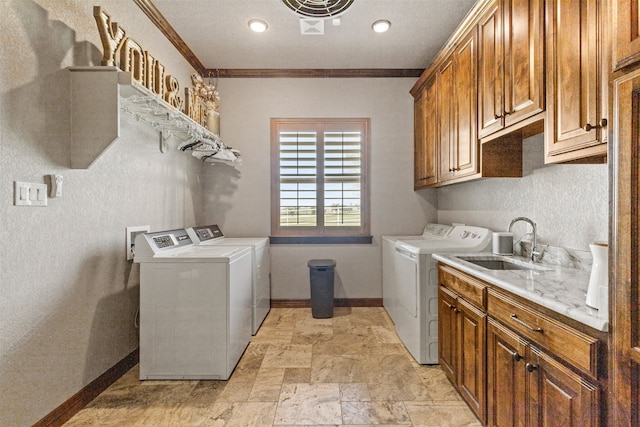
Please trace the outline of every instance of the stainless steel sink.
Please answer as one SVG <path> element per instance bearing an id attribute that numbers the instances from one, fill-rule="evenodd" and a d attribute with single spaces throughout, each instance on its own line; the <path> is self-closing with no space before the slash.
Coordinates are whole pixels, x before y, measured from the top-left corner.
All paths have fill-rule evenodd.
<path id="1" fill-rule="evenodd" d="M 484 256 L 480 257 L 472 256 L 458 256 L 457 258 L 481 267 L 491 270 L 546 270 L 546 268 L 500 256 Z"/>

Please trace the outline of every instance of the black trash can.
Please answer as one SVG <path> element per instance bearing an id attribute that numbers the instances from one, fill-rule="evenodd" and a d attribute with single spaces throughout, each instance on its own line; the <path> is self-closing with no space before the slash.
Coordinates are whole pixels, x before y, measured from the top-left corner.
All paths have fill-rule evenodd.
<path id="1" fill-rule="evenodd" d="M 308 266 L 310 270 L 311 302 L 312 314 L 313 318 L 331 318 L 333 314 L 334 286 L 334 270 L 336 265 L 336 261 L 332 259 L 313 259 L 308 261 Z"/>

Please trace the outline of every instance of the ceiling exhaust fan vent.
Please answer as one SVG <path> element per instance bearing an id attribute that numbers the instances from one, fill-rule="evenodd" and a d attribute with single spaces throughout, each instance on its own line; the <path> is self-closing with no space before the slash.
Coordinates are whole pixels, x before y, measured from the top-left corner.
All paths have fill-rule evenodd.
<path id="1" fill-rule="evenodd" d="M 287 7 L 300 16 L 310 18 L 324 18 L 335 17 L 344 13 L 352 4 L 354 0 L 281 0 Z"/>

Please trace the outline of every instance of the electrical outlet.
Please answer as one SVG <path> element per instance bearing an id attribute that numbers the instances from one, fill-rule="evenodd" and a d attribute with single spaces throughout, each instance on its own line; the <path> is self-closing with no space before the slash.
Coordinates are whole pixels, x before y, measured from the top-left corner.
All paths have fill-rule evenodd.
<path id="1" fill-rule="evenodd" d="M 136 226 L 126 227 L 126 258 L 128 261 L 132 261 L 134 257 L 135 251 L 135 239 L 138 234 L 150 232 L 150 226 L 146 225 L 147 226 Z"/>

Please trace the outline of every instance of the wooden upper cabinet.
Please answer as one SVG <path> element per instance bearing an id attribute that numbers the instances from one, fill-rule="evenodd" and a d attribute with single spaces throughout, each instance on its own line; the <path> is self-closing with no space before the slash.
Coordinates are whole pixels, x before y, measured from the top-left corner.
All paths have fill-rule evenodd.
<path id="1" fill-rule="evenodd" d="M 483 137 L 503 128 L 504 124 L 504 60 L 503 47 L 502 14 L 501 0 L 496 0 L 479 22 L 479 44 L 478 85 L 479 105 L 478 109 L 479 123 L 479 137 Z"/>
<path id="2" fill-rule="evenodd" d="M 494 0 L 479 21 L 478 50 L 478 136 L 482 138 L 544 111 L 544 9 L 541 0 Z"/>
<path id="3" fill-rule="evenodd" d="M 545 162 L 550 163 L 573 161 L 582 159 L 606 156 L 607 150 L 607 104 L 608 86 L 606 38 L 606 0 L 546 0 L 546 58 L 547 112 L 545 122 Z"/>
<path id="4" fill-rule="evenodd" d="M 612 2 L 614 10 L 614 14 L 613 18 L 614 22 L 613 28 L 616 29 L 615 33 L 613 50 L 614 58 L 614 68 L 619 69 L 636 63 L 640 61 L 640 0 L 617 0 Z"/>
<path id="5" fill-rule="evenodd" d="M 453 147 L 456 141 L 455 111 L 454 70 L 454 59 L 452 55 L 442 63 L 438 69 L 436 78 L 437 84 L 437 93 L 438 151 L 439 155 L 438 170 L 438 176 L 440 181 L 445 181 L 451 179 L 454 174 L 455 160 Z"/>
<path id="6" fill-rule="evenodd" d="M 414 112 L 414 133 L 415 139 L 414 150 L 414 190 L 437 183 L 437 147 L 438 143 L 437 124 L 436 85 L 434 79 L 423 88 L 415 99 Z"/>
<path id="7" fill-rule="evenodd" d="M 424 186 L 426 178 L 425 163 L 425 131 L 424 133 L 425 119 L 424 104 L 423 100 L 424 94 L 422 91 L 414 99 L 414 189 L 418 189 Z"/>
<path id="8" fill-rule="evenodd" d="M 456 139 L 454 145 L 454 174 L 456 178 L 479 173 L 477 125 L 477 31 L 475 27 L 466 37 L 462 39 L 455 52 L 454 82 L 455 86 L 456 104 Z"/>
<path id="9" fill-rule="evenodd" d="M 466 37 L 462 38 L 451 55 L 441 63 L 437 73 L 437 106 L 439 145 L 439 182 L 465 177 L 479 173 L 477 126 L 477 33 L 475 27 Z"/>

